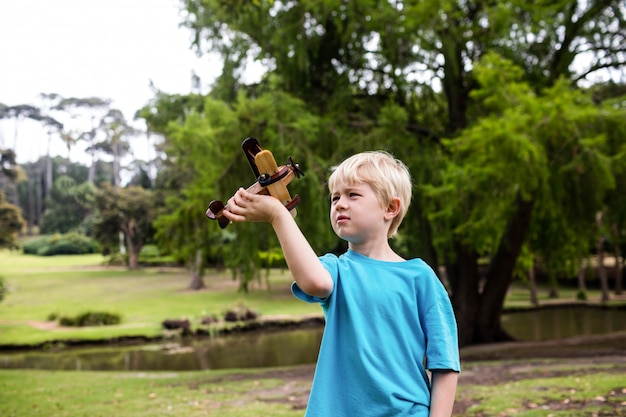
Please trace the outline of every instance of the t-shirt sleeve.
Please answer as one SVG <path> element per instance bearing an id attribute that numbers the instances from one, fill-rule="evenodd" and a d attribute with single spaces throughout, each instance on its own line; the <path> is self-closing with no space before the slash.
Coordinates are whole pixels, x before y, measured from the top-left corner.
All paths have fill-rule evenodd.
<path id="1" fill-rule="evenodd" d="M 338 259 L 336 255 L 332 254 L 327 254 L 318 258 L 326 270 L 328 270 L 332 278 L 334 283 L 336 287 L 336 278 L 338 274 Z M 297 282 L 293 281 L 291 288 L 292 294 L 297 298 L 303 301 L 311 303 L 323 303 L 328 300 L 332 293 L 326 298 L 322 298 L 310 295 L 305 292 L 298 286 Z"/>
<path id="2" fill-rule="evenodd" d="M 452 308 L 448 308 L 449 303 L 439 302 L 430 309 L 425 322 L 429 323 L 426 330 L 427 337 L 426 356 L 426 369 L 435 370 L 433 369 L 460 371 L 460 366 L 457 329 L 453 313 Z"/>
<path id="3" fill-rule="evenodd" d="M 433 276 L 432 292 L 434 302 L 429 306 L 423 323 L 426 336 L 426 368 L 433 370 L 449 370 L 460 372 L 460 363 L 457 325 L 453 309 L 448 295 L 445 289 L 436 276 Z"/>

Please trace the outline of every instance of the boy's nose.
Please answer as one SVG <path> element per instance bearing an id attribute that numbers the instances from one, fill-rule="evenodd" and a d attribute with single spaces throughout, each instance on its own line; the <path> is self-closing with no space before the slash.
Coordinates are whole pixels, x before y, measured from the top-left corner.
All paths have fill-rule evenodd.
<path id="1" fill-rule="evenodd" d="M 346 199 L 342 198 L 344 197 L 339 197 L 336 201 L 334 206 L 336 210 L 340 210 L 345 209 L 347 205 L 346 203 Z"/>

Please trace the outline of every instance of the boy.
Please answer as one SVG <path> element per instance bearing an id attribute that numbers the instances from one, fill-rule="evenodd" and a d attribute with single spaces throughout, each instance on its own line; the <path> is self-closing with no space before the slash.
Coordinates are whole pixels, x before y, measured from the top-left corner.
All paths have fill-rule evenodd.
<path id="1" fill-rule="evenodd" d="M 330 253 L 318 258 L 288 211 L 277 199 L 264 195 L 250 194 L 241 188 L 228 202 L 229 211 L 224 215 L 232 221 L 261 221 L 270 223 L 278 237 L 289 268 L 295 280 L 292 286 L 293 294 L 306 302 L 320 302 L 327 319 L 306 414 L 307 417 L 451 416 L 460 368 L 456 324 L 447 292 L 430 267 L 419 259 L 405 260 L 393 251 L 388 240 L 394 235 L 407 212 L 411 197 L 411 179 L 406 165 L 384 151 L 359 153 L 347 159 L 334 170 L 328 182 L 331 197 L 330 220 L 336 234 L 348 242 L 348 251 L 338 257 Z M 432 378 L 431 384 L 425 368 L 430 370 Z"/>

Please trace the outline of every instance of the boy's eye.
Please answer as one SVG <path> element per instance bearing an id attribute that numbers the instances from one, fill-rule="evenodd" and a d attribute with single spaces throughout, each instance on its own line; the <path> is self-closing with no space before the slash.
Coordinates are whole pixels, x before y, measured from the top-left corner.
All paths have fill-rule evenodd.
<path id="1" fill-rule="evenodd" d="M 339 200 L 339 197 L 337 196 L 332 196 L 331 199 L 332 202 L 335 202 Z"/>

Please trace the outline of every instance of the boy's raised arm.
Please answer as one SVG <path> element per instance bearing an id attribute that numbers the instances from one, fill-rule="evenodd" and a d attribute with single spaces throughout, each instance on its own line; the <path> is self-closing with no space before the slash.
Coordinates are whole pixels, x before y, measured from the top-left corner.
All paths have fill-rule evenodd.
<path id="1" fill-rule="evenodd" d="M 230 220 L 234 222 L 250 221 L 255 222 L 267 222 L 271 224 L 280 242 L 288 267 L 299 287 L 306 293 L 313 296 L 324 298 L 331 294 L 333 287 L 333 281 L 328 272 L 322 265 L 314 251 L 289 212 L 277 199 L 266 195 L 252 194 L 241 188 L 228 202 L 229 209 L 223 214 Z"/>

